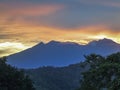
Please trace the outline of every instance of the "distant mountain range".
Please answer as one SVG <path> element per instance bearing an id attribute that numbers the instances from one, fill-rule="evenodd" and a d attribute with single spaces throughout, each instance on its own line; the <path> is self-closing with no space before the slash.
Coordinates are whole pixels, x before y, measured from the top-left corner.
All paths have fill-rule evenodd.
<path id="1" fill-rule="evenodd" d="M 42 42 L 35 46 L 19 53 L 14 54 L 9 56 L 8 59 L 8 63 L 19 68 L 35 68 L 43 66 L 59 66 L 57 67 L 65 66 L 71 64 L 77 63 L 85 60 L 84 55 L 87 55 L 93 53 L 99 54 L 103 56 L 105 56 L 113 53 L 118 52 L 120 51 L 120 44 L 117 43 L 109 39 L 101 39 L 103 40 L 93 41 L 91 42 L 86 45 L 80 45 L 76 43 L 70 42 L 66 42 L 50 41 L 49 43 L 45 44 Z"/>

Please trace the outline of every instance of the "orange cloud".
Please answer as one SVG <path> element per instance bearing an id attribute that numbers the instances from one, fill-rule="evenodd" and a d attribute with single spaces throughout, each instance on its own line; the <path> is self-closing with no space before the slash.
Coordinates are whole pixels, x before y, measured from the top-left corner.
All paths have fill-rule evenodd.
<path id="1" fill-rule="evenodd" d="M 44 42 L 48 42 L 52 40 L 62 41 L 63 42 L 67 41 L 74 42 L 81 44 L 86 44 L 93 40 L 103 39 L 104 38 L 108 38 L 113 40 L 119 43 L 120 43 L 120 31 L 116 31 L 108 27 L 104 26 L 90 26 L 82 27 L 71 29 L 63 29 L 55 27 L 45 26 L 40 26 L 28 25 L 23 22 L 23 23 L 8 25 L 7 24 L 7 28 L 1 30 L 0 36 L 4 37 L 2 38 L 4 39 L 0 40 L 1 44 L 0 42 L 0 52 L 4 54 L 1 55 L 7 55 L 11 53 L 15 53 L 25 49 L 29 47 L 33 46 L 38 43 L 42 41 Z M 5 50 L 9 51 L 7 54 L 5 51 Z M 12 47 L 12 52 L 10 48 L 10 47 Z M 5 42 L 9 42 L 10 43 L 5 43 Z M 19 47 L 15 47 L 18 46 L 19 44 Z M 4 48 L 2 47 L 1 46 L 4 46 Z"/>
<path id="2" fill-rule="evenodd" d="M 40 26 L 28 25 L 28 26 L 24 24 L 23 25 L 19 26 L 21 25 L 14 25 L 9 27 L 0 33 L 2 34 L 6 34 L 6 38 L 8 34 L 9 37 L 7 38 L 9 38 L 20 41 L 20 42 L 27 43 L 31 45 L 41 41 L 47 42 L 51 40 L 66 41 L 70 41 L 84 44 L 89 42 L 93 40 L 96 40 L 104 38 L 109 38 L 114 40 L 120 43 L 119 37 L 120 35 L 120 31 L 115 31 L 107 27 L 103 26 L 92 26 L 76 28 L 72 29 L 67 29 L 61 30 L 61 28 L 44 26 Z M 32 42 L 31 44 L 29 43 Z M 35 41 L 37 42 L 34 42 Z"/>
<path id="3" fill-rule="evenodd" d="M 24 16 L 35 16 L 48 15 L 57 11 L 58 10 L 62 9 L 64 6 L 63 5 L 49 4 L 36 4 L 22 3 L 15 5 L 17 4 L 6 3 L 2 3 L 1 2 L 0 7 L 2 10 L 0 12 L 1 15 L 0 16 L 8 16 L 8 17 L 12 16 L 16 17 L 14 16 L 18 17 L 21 16 L 19 17 Z"/>

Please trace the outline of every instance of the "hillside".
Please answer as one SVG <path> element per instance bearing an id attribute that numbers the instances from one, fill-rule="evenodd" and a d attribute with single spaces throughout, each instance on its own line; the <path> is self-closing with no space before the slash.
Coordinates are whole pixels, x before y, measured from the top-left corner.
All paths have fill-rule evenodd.
<path id="1" fill-rule="evenodd" d="M 25 71 L 31 78 L 34 82 L 35 86 L 37 89 L 38 90 L 76 90 L 74 89 L 78 88 L 80 79 L 81 79 L 81 72 L 86 71 L 87 69 L 87 67 L 83 67 L 83 65 L 86 63 L 78 63 L 80 64 L 75 64 L 64 67 L 58 68 L 60 67 L 43 67 L 35 69 L 30 69 Z"/>

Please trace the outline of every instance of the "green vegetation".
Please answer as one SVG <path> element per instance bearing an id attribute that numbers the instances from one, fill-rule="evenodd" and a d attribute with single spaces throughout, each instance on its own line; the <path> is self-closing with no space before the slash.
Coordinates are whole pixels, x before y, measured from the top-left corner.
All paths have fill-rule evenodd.
<path id="1" fill-rule="evenodd" d="M 83 75 L 83 79 L 81 80 L 80 87 L 78 90 L 120 90 L 120 53 L 115 53 L 117 54 L 113 54 L 109 56 L 108 56 L 105 58 L 99 55 L 93 54 L 92 54 L 88 56 L 86 56 L 86 62 L 88 63 L 89 67 L 90 67 L 88 71 L 85 72 L 81 75 Z"/>
<path id="2" fill-rule="evenodd" d="M 9 66 L 11 65 L 6 64 L 6 58 L 1 58 L 0 61 L 0 90 L 35 90 L 35 88 L 33 86 L 32 82 L 27 75 L 25 75 L 23 71 L 19 70 L 16 68 Z"/>
<path id="3" fill-rule="evenodd" d="M 105 57 L 103 57 L 99 55 L 93 54 L 84 57 L 86 58 L 85 62 L 83 62 L 76 64 L 71 65 L 64 67 L 40 67 L 42 68 L 24 70 L 26 74 L 24 74 L 24 72 L 20 70 L 10 66 L 11 65 L 6 64 L 6 58 L 1 58 L 0 61 L 0 90 L 35 90 L 36 87 L 36 90 L 74 90 L 77 88 L 78 88 L 77 90 L 120 90 L 120 53 L 116 53 Z M 33 86 L 31 79 L 35 82 L 34 83 L 35 89 Z M 26 75 L 30 75 L 31 81 L 28 76 Z M 80 80 L 80 84 L 79 82 Z"/>
<path id="4" fill-rule="evenodd" d="M 81 76 L 81 72 L 85 71 L 86 68 L 85 68 L 83 63 L 77 63 L 79 64 L 75 64 L 64 67 L 43 67 L 36 69 L 34 69 L 26 70 L 26 74 L 28 74 L 34 82 L 36 89 L 37 90 L 75 90 L 78 86 L 79 88 L 79 81 L 82 77 Z"/>
<path id="5" fill-rule="evenodd" d="M 120 53 L 117 53 L 110 55 L 106 57 L 103 57 L 99 55 L 93 54 L 84 57 L 86 58 L 85 62 L 80 63 L 71 65 L 64 67 L 43 67 L 36 69 L 25 70 L 26 72 L 35 83 L 35 86 L 37 90 L 74 90 L 77 88 L 78 88 L 77 90 L 120 90 Z"/>

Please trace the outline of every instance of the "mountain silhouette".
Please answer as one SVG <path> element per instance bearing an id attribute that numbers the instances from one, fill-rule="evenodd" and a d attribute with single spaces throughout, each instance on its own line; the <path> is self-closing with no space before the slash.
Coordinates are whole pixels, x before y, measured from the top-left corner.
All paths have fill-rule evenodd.
<path id="1" fill-rule="evenodd" d="M 120 51 L 120 44 L 117 43 L 109 39 L 105 39 L 107 38 L 100 40 L 91 42 L 86 45 L 81 45 L 76 43 L 70 42 L 65 42 L 51 41 L 47 43 L 46 44 L 42 42 L 35 46 L 19 53 L 14 54 L 9 56 L 8 59 L 8 63 L 19 68 L 36 68 L 42 66 L 53 66 L 58 67 L 65 66 L 71 64 L 77 63 L 85 60 L 84 55 L 88 55 L 92 53 L 101 54 L 99 55 L 105 56 L 113 53 L 118 52 Z"/>

